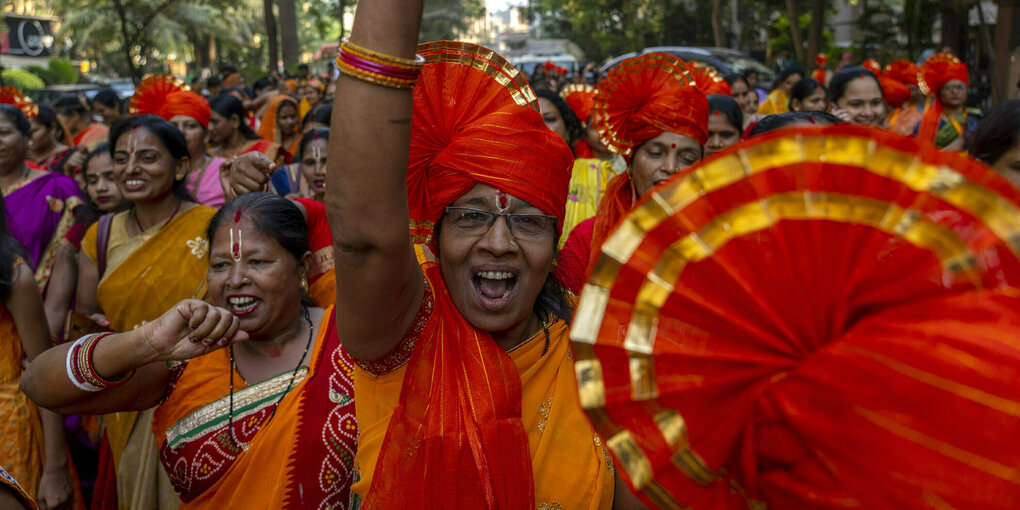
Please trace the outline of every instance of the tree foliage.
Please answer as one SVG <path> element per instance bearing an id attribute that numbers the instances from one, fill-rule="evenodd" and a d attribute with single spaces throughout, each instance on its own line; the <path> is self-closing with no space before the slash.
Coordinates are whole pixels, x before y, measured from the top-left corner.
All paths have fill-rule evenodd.
<path id="1" fill-rule="evenodd" d="M 484 0 L 426 0 L 425 4 L 421 29 L 419 37 L 419 41 L 450 40 L 454 39 L 467 28 L 469 19 L 478 17 L 483 11 L 484 5 Z"/>

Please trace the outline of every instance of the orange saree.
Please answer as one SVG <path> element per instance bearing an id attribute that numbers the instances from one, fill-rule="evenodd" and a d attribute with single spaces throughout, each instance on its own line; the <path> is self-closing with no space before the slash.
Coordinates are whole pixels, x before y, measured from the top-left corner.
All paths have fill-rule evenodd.
<path id="1" fill-rule="evenodd" d="M 228 409 L 231 365 L 227 349 L 220 349 L 171 368 L 172 388 L 170 395 L 157 409 L 152 424 L 152 431 L 160 448 L 160 460 L 183 501 L 181 509 L 271 508 L 275 509 L 346 508 L 353 469 L 354 449 L 358 431 L 355 419 L 350 357 L 340 346 L 334 315 L 330 307 L 322 318 L 309 366 L 300 368 L 296 375 L 290 371 L 248 387 L 234 370 L 233 409 Z M 227 430 L 232 412 L 234 437 L 242 449 L 231 444 Z M 295 380 L 292 390 L 283 395 L 293 375 Z"/>
<path id="2" fill-rule="evenodd" d="M 561 320 L 550 325 L 548 347 L 541 331 L 517 348 L 505 353 L 485 333 L 475 332 L 458 313 L 445 289 L 437 264 L 429 262 L 422 266 L 429 283 L 426 299 L 407 337 L 391 356 L 377 362 L 355 361 L 354 379 L 360 429 L 356 462 L 357 473 L 352 508 L 396 508 L 407 502 L 410 508 L 463 508 L 469 497 L 483 497 L 486 487 L 478 482 L 459 479 L 442 486 L 437 479 L 456 472 L 458 463 L 474 464 L 475 460 L 466 452 L 466 458 L 444 460 L 439 470 L 401 490 L 393 482 L 403 479 L 397 474 L 414 468 L 405 464 L 424 462 L 430 450 L 445 442 L 470 443 L 490 433 L 493 440 L 517 432 L 509 428 L 512 419 L 522 423 L 529 449 L 513 460 L 525 463 L 533 472 L 534 488 L 520 486 L 520 480 L 504 476 L 508 466 L 489 464 L 494 480 L 511 486 L 503 488 L 519 499 L 510 507 L 503 502 L 493 508 L 532 508 L 609 509 L 613 500 L 614 470 L 606 446 L 587 421 L 580 407 L 566 323 Z M 454 431 L 464 424 L 448 423 L 443 437 L 428 437 L 420 444 L 422 430 L 431 425 L 421 418 L 443 420 L 420 409 L 406 409 L 404 392 L 425 392 L 434 372 L 418 370 L 430 361 L 422 358 L 439 349 L 445 351 L 443 360 L 435 363 L 435 370 L 456 369 L 462 385 L 439 397 L 446 399 L 443 406 L 464 405 L 457 392 L 485 393 L 515 408 L 516 416 L 499 421 L 494 417 L 478 425 L 480 433 Z M 439 344 L 454 342 L 452 328 L 472 329 L 473 337 L 458 348 Z M 409 429 L 389 427 L 399 415 L 417 424 Z M 388 450 L 402 455 L 385 455 L 391 441 L 397 441 L 402 448 Z M 407 494 L 425 494 L 420 500 L 408 501 L 401 499 Z M 478 494 L 451 494 L 448 487 L 458 487 L 462 492 Z M 490 381 L 484 386 L 471 382 Z M 473 424 L 484 418 L 476 415 Z"/>

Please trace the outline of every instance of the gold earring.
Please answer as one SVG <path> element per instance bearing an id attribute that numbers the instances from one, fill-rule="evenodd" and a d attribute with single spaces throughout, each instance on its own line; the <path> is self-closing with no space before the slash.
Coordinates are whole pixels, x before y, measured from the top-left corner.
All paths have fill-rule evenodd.
<path id="1" fill-rule="evenodd" d="M 307 293 L 309 289 L 309 285 L 308 281 L 306 277 L 302 277 L 300 284 L 300 287 L 303 293 Z"/>

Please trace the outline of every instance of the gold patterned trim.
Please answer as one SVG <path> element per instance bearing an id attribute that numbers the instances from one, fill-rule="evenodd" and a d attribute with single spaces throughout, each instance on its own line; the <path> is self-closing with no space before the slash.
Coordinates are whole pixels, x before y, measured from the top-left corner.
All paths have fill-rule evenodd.
<path id="1" fill-rule="evenodd" d="M 233 420 L 237 422 L 269 405 L 273 405 L 283 392 L 289 387 L 293 376 L 293 387 L 299 385 L 308 374 L 308 367 L 300 367 L 296 373 L 289 371 L 233 393 Z M 207 404 L 178 421 L 166 431 L 167 444 L 172 448 L 176 447 L 222 425 L 226 425 L 230 411 L 230 396 L 227 395 Z"/>
<path id="2" fill-rule="evenodd" d="M 508 91 L 516 103 L 521 106 L 527 106 L 539 113 L 536 96 L 524 77 L 515 67 L 494 51 L 485 47 L 469 43 L 449 41 L 437 41 L 419 45 L 417 52 L 426 58 L 427 63 L 451 63 L 469 66 L 487 74 Z"/>
<path id="3" fill-rule="evenodd" d="M 982 221 L 1014 255 L 1020 254 L 1020 211 L 1015 204 L 987 188 L 974 183 L 950 167 L 927 162 L 915 154 L 880 145 L 875 140 L 860 136 L 796 136 L 755 145 L 706 163 L 651 196 L 644 206 L 631 214 L 601 248 L 601 253 L 580 301 L 571 334 L 576 355 L 575 368 L 582 403 L 596 427 L 612 437 L 608 443 L 636 489 L 663 508 L 679 508 L 676 501 L 651 478 L 649 461 L 626 430 L 616 425 L 605 411 L 606 395 L 601 364 L 593 350 L 619 269 L 633 256 L 646 233 L 658 227 L 668 217 L 685 222 L 674 214 L 706 195 L 755 174 L 806 163 L 826 163 L 849 166 L 902 183 L 918 193 L 929 193 Z M 667 248 L 680 264 L 659 265 L 647 275 L 635 303 L 635 309 L 624 343 L 630 354 L 631 369 L 651 373 L 644 358 L 654 349 L 656 313 L 687 264 L 710 256 L 729 240 L 764 229 L 782 220 L 831 220 L 877 228 L 936 254 L 946 272 L 961 281 L 980 286 L 982 277 L 971 249 L 955 231 L 926 219 L 920 212 L 880 200 L 837 193 L 801 191 L 781 193 L 737 206 L 695 232 L 692 225 L 683 225 L 692 232 Z M 699 484 L 710 483 L 717 476 L 686 443 L 686 427 L 680 414 L 655 416 L 663 439 L 674 448 L 672 463 Z M 648 379 L 631 374 L 633 396 L 652 393 L 647 387 Z M 761 509 L 762 502 L 748 500 L 749 507 Z M 985 466 L 988 472 L 1001 472 L 1001 466 Z M 972 395 L 976 399 L 988 399 L 988 395 Z"/>

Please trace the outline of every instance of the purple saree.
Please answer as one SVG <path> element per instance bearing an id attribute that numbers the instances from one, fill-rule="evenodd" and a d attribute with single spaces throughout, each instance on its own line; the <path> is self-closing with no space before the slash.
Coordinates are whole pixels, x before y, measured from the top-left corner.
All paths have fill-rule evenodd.
<path id="1" fill-rule="evenodd" d="M 73 212 L 75 208 L 86 204 L 75 181 L 71 178 L 56 172 L 47 172 L 41 176 L 15 188 L 6 195 L 3 200 L 11 233 L 25 248 L 25 258 L 33 269 L 40 291 L 44 289 L 49 278 L 56 254 L 56 249 L 60 241 L 75 222 Z"/>

